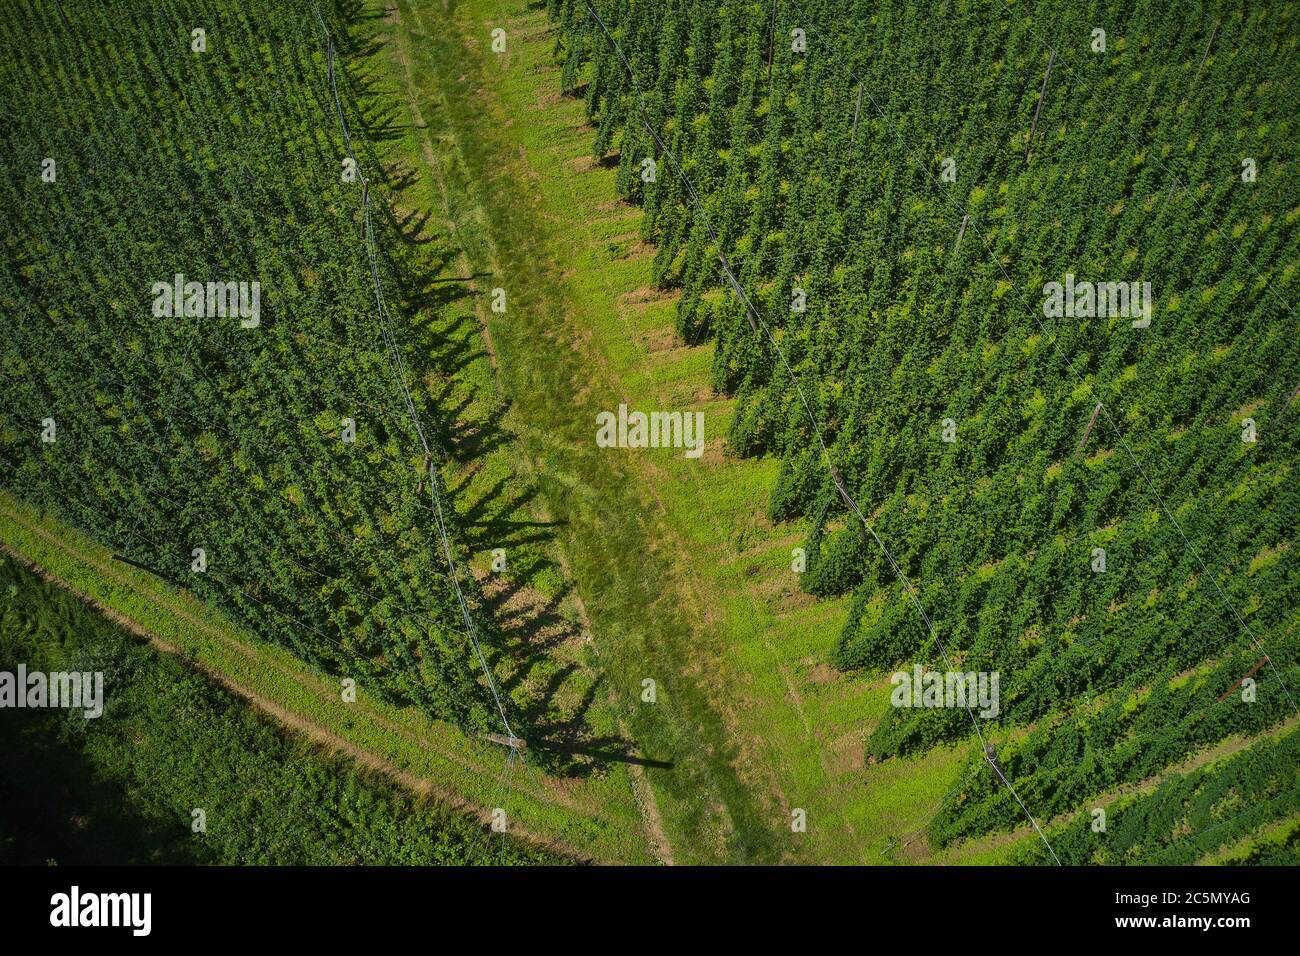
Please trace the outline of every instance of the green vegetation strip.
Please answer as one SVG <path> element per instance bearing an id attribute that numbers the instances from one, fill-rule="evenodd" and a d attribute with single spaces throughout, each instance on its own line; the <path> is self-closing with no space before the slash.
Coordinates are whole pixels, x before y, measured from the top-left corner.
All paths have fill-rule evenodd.
<path id="1" fill-rule="evenodd" d="M 1236 844 L 1234 858 L 1239 862 L 1265 863 L 1296 862 L 1294 833 L 1284 834 L 1282 839 L 1259 839 L 1256 846 L 1237 842 L 1261 832 L 1266 826 L 1300 812 L 1300 733 L 1293 729 L 1278 738 L 1262 740 L 1240 753 L 1185 775 L 1173 774 L 1152 792 L 1107 808 L 1104 830 L 1098 831 L 1093 813 L 1083 812 L 1067 827 L 1053 835 L 1053 845 L 1066 864 L 1124 865 L 1129 864 L 1192 865 L 1207 855 Z M 1028 844 L 1015 862 L 1042 862 L 1042 855 Z"/>
<path id="2" fill-rule="evenodd" d="M 400 709 L 373 699 L 359 689 L 356 704 L 344 703 L 338 681 L 310 670 L 284 650 L 258 641 L 185 592 L 177 592 L 147 573 L 113 561 L 110 552 L 77 533 L 58 526 L 8 495 L 0 495 L 0 541 L 84 596 L 120 614 L 143 631 L 176 648 L 244 695 L 279 707 L 318 732 L 337 737 L 355 755 L 369 755 L 396 772 L 411 775 L 434 795 L 486 819 L 498 790 L 502 766 L 501 749 L 466 737 L 448 726 L 431 723 L 412 708 Z M 578 857 L 606 861 L 647 862 L 648 857 L 635 811 L 622 793 L 603 794 L 604 788 L 625 783 L 610 777 L 574 783 L 543 779 L 540 791 L 531 776 L 515 780 L 510 806 L 517 835 L 529 835 Z"/>
<path id="3" fill-rule="evenodd" d="M 255 865 L 405 865 L 531 864 L 564 862 L 564 858 L 503 834 L 493 834 L 469 816 L 410 792 L 257 716 L 245 703 L 173 655 L 160 653 L 64 591 L 0 554 L 0 669 L 103 674 L 103 713 L 90 719 L 77 709 L 7 709 L 0 713 L 0 862 L 11 864 L 207 863 Z"/>

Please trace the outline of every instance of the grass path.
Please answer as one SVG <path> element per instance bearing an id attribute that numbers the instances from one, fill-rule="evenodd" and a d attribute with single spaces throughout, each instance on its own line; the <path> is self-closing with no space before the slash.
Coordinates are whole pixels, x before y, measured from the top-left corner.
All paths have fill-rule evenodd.
<path id="1" fill-rule="evenodd" d="M 546 230 L 536 228 L 535 212 L 507 186 L 521 170 L 498 161 L 502 148 L 519 157 L 518 145 L 495 140 L 463 75 L 474 67 L 463 55 L 468 39 L 441 19 L 440 4 L 396 4 L 401 16 L 388 23 L 387 49 L 410 51 L 406 62 L 396 62 L 392 81 L 414 97 L 412 113 L 426 118 L 425 137 L 438 148 L 434 172 L 443 184 L 444 209 L 475 273 L 488 272 L 508 292 L 505 316 L 478 309 L 500 360 L 499 371 L 512 406 L 507 422 L 527 451 L 596 636 L 595 653 L 609 691 L 608 701 L 648 758 L 672 765 L 645 768 L 656 809 L 676 859 L 686 862 L 775 860 L 769 832 L 774 815 L 757 807 L 764 794 L 741 783 L 732 766 L 735 745 L 709 691 L 680 665 L 684 660 L 698 663 L 701 673 L 725 673 L 714 634 L 702 631 L 687 610 L 712 604 L 688 598 L 668 556 L 675 538 L 627 454 L 594 448 L 595 412 L 618 406 L 617 388 L 579 323 L 562 321 L 571 301 Z M 656 680 L 656 702 L 641 701 L 643 680 Z"/>
<path id="2" fill-rule="evenodd" d="M 818 601 L 804 595 L 789 562 L 805 531 L 799 523 L 772 527 L 765 514 L 777 462 L 733 459 L 723 445 L 733 404 L 709 388 L 712 345 L 688 346 L 673 335 L 673 298 L 650 288 L 650 251 L 640 239 L 640 211 L 613 200 L 613 170 L 589 157 L 592 134 L 579 101 L 560 96 L 546 14 L 514 0 L 469 0 L 446 7 L 437 0 L 397 0 L 380 38 L 400 63 L 388 80 L 409 98 L 425 143 L 415 147 L 442 182 L 443 208 L 475 274 L 488 272 L 479 289 L 506 288 L 508 312 L 493 313 L 480 293 L 478 317 L 488 330 L 505 392 L 514 402 L 507 421 L 524 446 L 551 514 L 561 522 L 561 543 L 591 625 L 598 660 L 614 707 L 646 755 L 674 765 L 646 770 L 668 839 L 682 862 L 885 862 L 888 845 L 917 826 L 916 815 L 950 790 L 964 752 L 948 747 L 911 761 L 866 765 L 863 746 L 887 699 L 888 685 L 835 671 L 826 663 L 845 616 L 846 600 Z M 595 449 L 595 415 L 622 402 L 635 409 L 704 412 L 706 453 L 694 461 L 671 449 Z M 791 810 L 807 810 L 808 833 L 792 833 Z M 507 52 L 490 53 L 491 30 L 506 30 Z M 639 699 L 644 679 L 656 680 L 657 704 Z"/>
<path id="3" fill-rule="evenodd" d="M 432 172 L 438 167 L 437 153 L 422 110 L 412 71 L 410 41 L 399 7 L 391 7 L 386 22 L 392 27 L 386 52 L 394 60 L 400 74 L 402 96 L 413 120 L 413 129 L 397 146 L 387 151 L 389 158 L 396 155 L 399 162 L 424 167 L 425 174 L 414 179 L 425 186 L 424 203 L 441 210 L 454 236 L 457 222 L 451 212 L 456 205 L 445 178 Z M 639 765 L 632 763 L 625 765 L 629 784 L 640 812 L 650 850 L 658 862 L 671 865 L 674 861 L 671 846 L 664 831 L 653 789 L 649 786 Z M 526 475 L 530 482 L 536 482 L 536 465 L 522 442 L 511 443 L 512 456 L 511 469 L 514 476 Z M 480 322 L 479 328 L 495 384 L 499 384 L 499 367 L 490 329 Z M 583 634 L 590 635 L 590 620 L 580 595 L 570 594 L 572 608 Z M 546 524 L 554 524 L 554 516 L 545 501 L 539 500 L 533 504 L 533 516 Z M 456 258 L 456 266 L 463 275 L 473 275 L 475 265 L 462 248 Z M 566 581 L 571 579 L 571 570 L 562 550 L 554 549 L 553 556 L 564 572 Z M 480 296 L 483 292 L 472 279 L 469 284 Z M 618 721 L 620 735 L 626 736 L 626 727 Z M 470 467 L 477 468 L 480 462 L 472 461 Z"/>

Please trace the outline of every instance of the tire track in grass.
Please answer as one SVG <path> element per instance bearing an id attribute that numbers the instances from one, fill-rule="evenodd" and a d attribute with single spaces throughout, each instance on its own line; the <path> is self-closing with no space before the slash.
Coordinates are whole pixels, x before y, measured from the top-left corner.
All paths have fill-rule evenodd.
<path id="1" fill-rule="evenodd" d="M 428 71 L 433 84 L 416 75 L 416 100 L 433 104 L 421 113 L 432 120 L 427 135 L 447 148 L 437 171 L 452 178 L 447 187 L 475 199 L 468 221 L 458 223 L 458 236 L 477 271 L 489 271 L 509 292 L 509 315 L 488 317 L 504 383 L 523 426 L 516 429 L 537 467 L 538 484 L 557 517 L 579 591 L 591 615 L 602 668 L 612 688 L 612 701 L 639 744 L 653 757 L 673 762 L 671 768 L 648 768 L 643 775 L 655 786 L 661 814 L 679 852 L 694 862 L 775 862 L 774 820 L 739 777 L 734 765 L 739 742 L 727 727 L 708 680 L 726 679 L 715 634 L 694 620 L 678 574 L 657 555 L 672 538 L 660 509 L 626 456 L 595 449 L 592 412 L 617 405 L 616 388 L 579 323 L 563 321 L 569 309 L 564 279 L 548 254 L 537 199 L 529 200 L 516 177 L 514 149 L 502 144 L 482 99 L 481 57 L 459 23 L 445 17 L 431 30 L 411 0 L 398 0 L 409 42 L 420 58 L 411 70 Z M 644 677 L 659 681 L 659 701 L 651 707 L 638 700 Z"/>
<path id="2" fill-rule="evenodd" d="M 388 8 L 390 21 L 395 28 L 392 52 L 401 70 L 404 81 L 404 99 L 419 132 L 420 153 L 437 188 L 450 226 L 460 248 L 457 260 L 463 274 L 473 274 L 473 265 L 466 250 L 461 243 L 456 222 L 450 211 L 446 184 L 438 172 L 437 156 L 430 138 L 429 126 L 421 110 L 413 75 L 407 33 L 400 6 Z M 670 841 L 667 837 L 652 786 L 648 782 L 641 767 L 635 764 L 627 764 L 629 785 L 640 815 L 650 849 L 656 860 L 667 865 L 675 863 Z M 487 323 L 479 316 L 479 327 L 495 373 L 500 374 L 499 358 Z M 591 622 L 581 595 L 575 593 L 573 597 L 583 632 L 591 634 Z M 567 578 L 572 581 L 572 573 L 565 555 L 559 554 L 558 560 Z M 536 474 L 536 463 L 521 445 L 531 473 Z M 538 512 L 543 521 L 553 520 L 549 511 L 543 503 Z M 626 735 L 627 729 L 623 721 L 618 720 L 620 732 Z M 477 291 L 477 283 L 471 280 L 471 287 Z"/>

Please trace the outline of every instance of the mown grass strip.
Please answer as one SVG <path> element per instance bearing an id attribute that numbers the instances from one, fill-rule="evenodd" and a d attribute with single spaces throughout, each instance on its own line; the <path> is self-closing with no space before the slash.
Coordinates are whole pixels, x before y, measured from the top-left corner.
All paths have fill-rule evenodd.
<path id="1" fill-rule="evenodd" d="M 738 744 L 715 707 L 717 683 L 729 680 L 718 633 L 700 627 L 701 608 L 684 599 L 673 554 L 664 552 L 677 538 L 626 454 L 594 446 L 595 413 L 619 406 L 620 388 L 591 363 L 593 356 L 582 347 L 584 327 L 567 322 L 572 293 L 556 269 L 551 236 L 533 202 L 520 195 L 513 160 L 519 147 L 504 136 L 483 100 L 483 49 L 459 21 L 446 17 L 437 7 L 398 0 L 401 26 L 409 41 L 418 108 L 429 124 L 428 137 L 440 147 L 438 171 L 450 197 L 473 197 L 473 203 L 447 209 L 476 272 L 490 272 L 508 295 L 505 315 L 479 309 L 499 353 L 501 378 L 513 402 L 512 419 L 535 464 L 540 489 L 559 527 L 572 572 L 593 625 L 611 701 L 646 757 L 673 765 L 646 769 L 679 859 L 685 862 L 771 862 L 781 857 L 774 834 L 784 821 L 772 811 L 771 795 L 752 792 L 734 769 Z M 657 681 L 656 704 L 640 700 L 644 679 Z"/>

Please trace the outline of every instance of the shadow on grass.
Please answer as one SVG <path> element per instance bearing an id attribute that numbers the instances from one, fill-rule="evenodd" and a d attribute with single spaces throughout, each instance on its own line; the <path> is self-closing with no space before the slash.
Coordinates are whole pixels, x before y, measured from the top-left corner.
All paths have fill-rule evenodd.
<path id="1" fill-rule="evenodd" d="M 540 489 L 512 463 L 499 471 L 496 466 L 519 441 L 507 423 L 513 403 L 496 395 L 491 362 L 473 306 L 494 275 L 488 271 L 454 268 L 460 253 L 439 228 L 444 212 L 407 201 L 428 171 L 416 159 L 372 155 L 384 174 L 388 204 L 384 206 L 385 250 L 400 287 L 392 306 L 401 327 L 396 331 L 422 416 L 436 425 L 436 437 L 452 468 L 445 494 L 454 513 L 459 546 L 470 555 L 503 548 L 511 554 L 511 573 L 461 581 L 474 605 L 491 623 L 483 643 L 501 688 L 515 701 L 526 736 L 548 772 L 579 777 L 614 762 L 635 762 L 664 769 L 672 765 L 635 754 L 627 739 L 593 731 L 589 717 L 600 679 L 576 660 L 586 639 L 563 609 L 572 589 L 555 559 L 556 532 L 565 522 L 539 519 Z M 346 67 L 368 141 L 385 142 L 402 136 L 394 110 L 368 101 L 393 102 L 390 88 L 371 58 L 383 45 L 364 37 L 348 40 Z M 380 18 L 352 1 L 338 8 L 354 34 L 370 32 L 365 23 Z M 490 477 L 477 474 L 482 467 L 493 467 Z"/>

